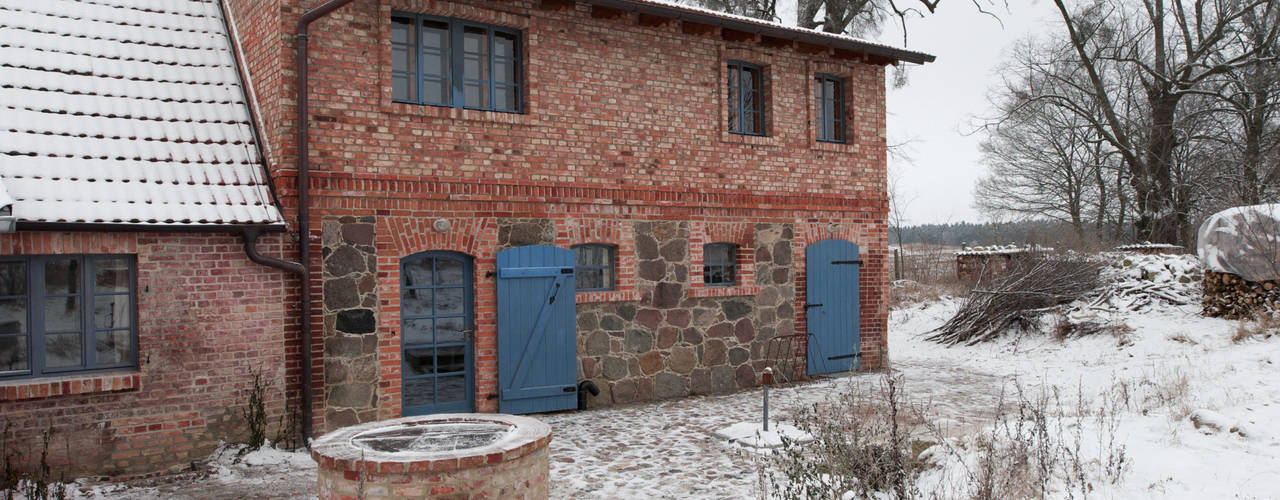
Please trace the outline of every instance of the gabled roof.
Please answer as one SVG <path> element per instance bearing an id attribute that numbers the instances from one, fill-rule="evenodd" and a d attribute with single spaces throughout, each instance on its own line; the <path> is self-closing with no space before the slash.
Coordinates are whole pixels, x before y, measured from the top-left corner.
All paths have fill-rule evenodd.
<path id="1" fill-rule="evenodd" d="M 97 223 L 162 226 L 282 224 L 281 214 L 275 206 L 218 0 L 0 0 L 0 188 L 13 198 L 13 215 L 22 223 Z"/>

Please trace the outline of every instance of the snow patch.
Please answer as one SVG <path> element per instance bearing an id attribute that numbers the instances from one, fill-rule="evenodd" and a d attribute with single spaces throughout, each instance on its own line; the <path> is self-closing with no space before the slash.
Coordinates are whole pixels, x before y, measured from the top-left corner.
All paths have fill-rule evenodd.
<path id="1" fill-rule="evenodd" d="M 739 422 L 715 431 L 714 435 L 733 443 L 752 448 L 774 448 L 782 445 L 784 438 L 791 442 L 808 442 L 813 440 L 813 436 L 789 424 L 771 422 L 768 430 L 764 430 L 761 422 Z"/>

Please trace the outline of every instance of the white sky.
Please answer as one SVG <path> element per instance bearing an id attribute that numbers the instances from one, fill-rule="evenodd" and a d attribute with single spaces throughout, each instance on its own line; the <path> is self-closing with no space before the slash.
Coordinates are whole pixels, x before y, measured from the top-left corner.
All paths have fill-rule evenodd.
<path id="1" fill-rule="evenodd" d="M 988 90 L 999 81 L 997 69 L 1014 42 L 1035 31 L 1056 30 L 1057 12 L 1051 0 L 1009 0 L 1008 11 L 1002 6 L 994 8 L 1004 25 L 978 11 L 970 0 L 948 0 L 940 2 L 937 13 L 909 21 L 907 48 L 938 56 L 934 63 L 910 67 L 908 85 L 901 89 L 888 89 L 888 138 L 891 144 L 909 140 L 910 163 L 890 159 L 890 169 L 899 175 L 899 190 L 908 224 L 960 222 L 979 222 L 984 219 L 973 207 L 972 191 L 975 181 L 985 173 L 979 151 L 982 134 L 964 135 L 972 130 L 975 116 L 989 115 Z M 882 43 L 902 46 L 901 28 L 889 25 L 878 39 Z M 899 4 L 916 3 L 911 0 Z"/>

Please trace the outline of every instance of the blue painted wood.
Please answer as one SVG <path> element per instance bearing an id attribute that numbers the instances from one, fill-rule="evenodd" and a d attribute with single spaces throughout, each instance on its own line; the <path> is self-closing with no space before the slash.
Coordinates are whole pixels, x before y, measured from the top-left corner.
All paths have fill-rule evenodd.
<path id="1" fill-rule="evenodd" d="M 574 256 L 571 250 L 547 246 L 523 246 L 501 251 L 497 257 L 497 264 L 499 410 L 504 413 L 520 414 L 563 410 L 576 408 L 577 400 L 575 279 L 573 272 Z"/>
<path id="2" fill-rule="evenodd" d="M 860 366 L 860 359 L 857 355 L 860 351 L 859 266 L 859 247 L 855 244 L 841 239 L 828 239 L 809 245 L 806 250 L 806 316 L 808 328 L 807 372 L 812 375 L 847 371 Z"/>
<path id="3" fill-rule="evenodd" d="M 548 277 L 555 277 L 565 275 L 574 276 L 574 267 L 529 267 L 527 268 L 499 268 L 499 278 L 525 278 Z"/>
<path id="4" fill-rule="evenodd" d="M 474 411 L 474 348 L 470 331 L 474 331 L 473 300 L 473 271 L 471 257 L 455 252 L 429 251 L 401 258 L 401 300 L 402 414 L 406 416 Z M 464 358 L 462 371 L 441 371 L 441 354 L 445 353 L 446 363 L 452 363 L 451 353 L 461 348 Z M 407 298 L 411 292 L 432 297 L 421 310 L 411 312 Z M 423 270 L 424 283 L 411 283 L 406 268 L 411 265 Z M 451 274 L 446 279 L 442 269 L 457 270 L 460 265 L 462 269 L 460 280 Z M 460 295 L 462 299 L 461 312 L 452 306 L 444 305 Z M 417 354 L 411 361 L 410 352 Z"/>

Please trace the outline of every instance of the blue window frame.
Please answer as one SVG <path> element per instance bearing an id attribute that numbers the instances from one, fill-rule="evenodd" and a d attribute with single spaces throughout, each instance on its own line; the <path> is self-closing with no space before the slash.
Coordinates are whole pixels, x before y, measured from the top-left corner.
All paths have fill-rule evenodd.
<path id="1" fill-rule="evenodd" d="M 703 259 L 703 283 L 708 286 L 731 286 L 736 285 L 736 271 L 737 245 L 729 243 L 712 243 L 704 246 Z"/>
<path id="2" fill-rule="evenodd" d="M 394 101 L 430 105 L 517 113 L 522 112 L 521 56 L 520 31 L 456 19 L 396 12 L 391 17 L 392 95 Z"/>
<path id="3" fill-rule="evenodd" d="M 115 255 L 51 255 L 0 258 L 0 379 L 49 376 L 132 367 L 136 367 L 137 352 L 136 329 L 136 262 L 133 256 Z"/>
<path id="4" fill-rule="evenodd" d="M 740 61 L 729 61 L 727 70 L 728 84 L 728 110 L 729 132 L 748 135 L 764 135 L 764 111 L 763 67 Z"/>
<path id="5" fill-rule="evenodd" d="M 823 74 L 816 74 L 814 78 L 814 89 L 817 141 L 841 143 L 845 143 L 844 88 L 843 79 L 835 76 Z"/>
<path id="6" fill-rule="evenodd" d="M 601 291 L 614 290 L 616 277 L 614 256 L 616 251 L 613 246 L 602 244 L 583 244 L 572 247 L 575 260 L 575 287 L 577 291 Z"/>

